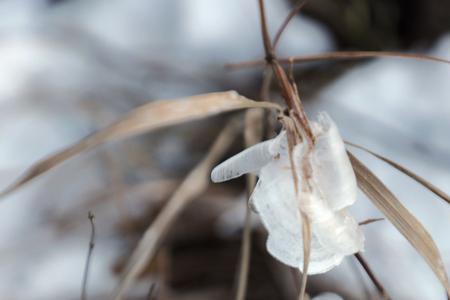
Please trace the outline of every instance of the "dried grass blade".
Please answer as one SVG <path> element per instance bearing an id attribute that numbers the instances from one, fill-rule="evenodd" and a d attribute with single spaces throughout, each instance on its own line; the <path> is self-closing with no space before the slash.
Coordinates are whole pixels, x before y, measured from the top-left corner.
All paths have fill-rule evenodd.
<path id="1" fill-rule="evenodd" d="M 345 143 L 351 146 L 362 150 L 389 164 L 390 165 L 416 181 L 432 192 L 450 205 L 450 198 L 447 194 L 437 187 L 422 177 L 392 160 L 374 152 L 362 146 L 346 141 Z"/>
<path id="2" fill-rule="evenodd" d="M 244 300 L 246 295 L 248 280 L 248 276 L 250 267 L 251 249 L 252 245 L 251 240 L 251 235 L 252 231 L 251 224 L 251 210 L 247 204 L 244 227 L 242 235 L 242 241 L 240 254 L 239 271 L 237 279 L 237 287 L 235 299 L 238 300 Z M 247 110 L 245 118 L 245 132 L 244 130 L 245 146 L 248 148 L 260 142 L 262 138 L 263 130 L 263 123 L 264 111 L 259 109 Z M 247 193 L 249 199 L 256 183 L 256 176 L 252 174 L 248 174 L 246 177 Z M 271 76 L 264 76 L 264 82 L 268 81 Z M 265 85 L 263 82 L 263 88 Z"/>
<path id="3" fill-rule="evenodd" d="M 306 289 L 308 273 L 309 264 L 310 260 L 311 240 L 311 224 L 307 215 L 302 212 L 302 225 L 303 247 L 304 256 L 303 265 L 303 271 L 301 281 L 300 289 L 299 300 L 304 300 L 306 296 Z"/>
<path id="4" fill-rule="evenodd" d="M 163 208 L 154 221 L 146 231 L 133 252 L 124 272 L 121 280 L 113 298 L 117 300 L 122 299 L 123 294 L 133 281 L 154 257 L 163 238 L 179 214 L 188 204 L 202 193 L 207 187 L 209 183 L 210 173 L 212 167 L 228 149 L 238 133 L 238 127 L 236 121 L 231 121 L 222 131 L 212 146 L 207 155 L 189 174 Z"/>
<path id="5" fill-rule="evenodd" d="M 294 63 L 309 62 L 317 61 L 336 60 L 362 59 L 367 58 L 378 58 L 382 57 L 389 58 L 405 58 L 430 61 L 443 63 L 450 64 L 450 61 L 445 59 L 429 55 L 424 54 L 406 53 L 390 51 L 342 51 L 338 52 L 331 52 L 314 55 L 304 56 L 296 56 L 279 60 L 283 63 L 290 63 L 292 60 Z"/>
<path id="6" fill-rule="evenodd" d="M 344 51 L 340 52 L 330 52 L 313 55 L 301 56 L 294 56 L 286 58 L 279 58 L 278 62 L 282 64 L 301 63 L 321 61 L 344 60 L 362 59 L 371 58 L 378 58 L 382 57 L 389 58 L 404 58 L 437 62 L 450 64 L 450 60 L 429 55 L 421 54 L 386 51 Z M 237 63 L 226 64 L 225 67 L 230 70 L 235 69 L 254 67 L 265 65 L 265 60 L 254 60 L 252 61 L 248 61 Z"/>
<path id="7" fill-rule="evenodd" d="M 430 235 L 423 226 L 401 203 L 388 189 L 368 168 L 349 152 L 348 153 L 349 157 L 356 175 L 359 187 L 377 207 L 412 245 L 416 250 L 425 260 L 443 285 L 450 297 L 450 288 L 449 281 L 443 263 L 441 256 L 437 247 Z"/>
<path id="8" fill-rule="evenodd" d="M 240 253 L 240 259 L 238 275 L 237 280 L 237 287 L 235 299 L 238 300 L 244 300 L 246 296 L 248 281 L 248 276 L 250 268 L 251 249 L 252 245 L 251 240 L 251 235 L 252 231 L 251 224 L 251 210 L 247 205 L 246 211 L 244 227 L 242 235 L 242 241 Z M 248 175 L 248 177 L 256 177 L 253 175 Z M 250 182 L 252 179 L 246 179 Z"/>
<path id="9" fill-rule="evenodd" d="M 0 198 L 14 191 L 29 181 L 42 174 L 81 152 L 88 150 L 100 144 L 111 141 L 145 133 L 160 128 L 207 117 L 229 111 L 250 108 L 264 108 L 281 109 L 277 104 L 266 102 L 257 102 L 246 98 L 233 91 L 229 91 L 199 95 L 180 99 L 164 100 L 150 103 L 139 107 L 133 110 L 115 123 L 48 157 L 38 162 L 32 166 L 15 182 L 0 193 Z"/>

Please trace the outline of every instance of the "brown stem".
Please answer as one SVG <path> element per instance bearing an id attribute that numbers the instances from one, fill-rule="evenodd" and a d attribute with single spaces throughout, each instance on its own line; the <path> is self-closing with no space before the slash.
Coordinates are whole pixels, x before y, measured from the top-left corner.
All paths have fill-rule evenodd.
<path id="1" fill-rule="evenodd" d="M 384 220 L 384 218 L 369 218 L 371 219 L 367 219 L 362 221 L 357 224 L 360 226 L 362 226 L 370 224 L 376 222 Z"/>
<path id="2" fill-rule="evenodd" d="M 259 11 L 261 24 L 261 28 L 263 41 L 264 48 L 266 56 L 265 59 L 268 64 L 271 64 L 272 60 L 275 59 L 275 54 L 271 43 L 266 19 L 265 10 L 264 0 L 259 0 Z"/>
<path id="3" fill-rule="evenodd" d="M 302 138 L 306 139 L 311 149 L 314 143 L 314 137 L 295 85 L 289 81 L 288 77 L 285 71 L 278 62 L 277 58 L 269 37 L 265 13 L 264 0 L 259 0 L 259 8 L 261 23 L 261 30 L 264 46 L 266 56 L 265 60 L 267 64 L 271 66 L 276 79 L 281 89 L 282 96 L 290 110 L 291 115 L 294 119 L 294 123 L 298 123 L 299 130 Z M 302 227 L 303 233 L 304 252 L 305 256 L 304 259 L 303 271 L 304 273 L 302 279 L 299 298 L 300 300 L 304 299 L 306 287 L 308 266 L 309 262 L 310 242 L 310 227 L 307 216 L 303 215 L 303 223 Z M 294 145 L 298 143 L 297 135 L 295 133 L 295 128 L 293 132 L 287 127 L 290 158 L 293 174 L 294 186 L 297 187 L 296 173 L 291 154 Z M 291 132 L 294 138 L 289 134 Z M 290 142 L 294 139 L 294 143 Z"/>
<path id="4" fill-rule="evenodd" d="M 384 287 L 381 283 L 377 278 L 369 266 L 367 262 L 363 257 L 361 253 L 357 253 L 353 255 L 356 257 L 358 261 L 364 269 L 371 280 L 372 281 L 379 292 L 385 300 L 391 300 L 391 298 L 387 293 Z"/>
<path id="5" fill-rule="evenodd" d="M 294 16 L 300 12 L 300 11 L 308 1 L 309 0 L 300 0 L 295 4 L 293 8 L 285 19 L 277 32 L 273 41 L 273 48 L 275 49 L 280 39 L 282 34 L 291 20 L 292 20 Z"/>
<path id="6" fill-rule="evenodd" d="M 87 286 L 89 270 L 92 254 L 95 244 L 95 228 L 94 219 L 95 217 L 93 213 L 89 211 L 88 216 L 89 222 L 90 220 L 91 230 L 91 234 L 89 244 L 88 252 L 85 265 L 82 283 L 82 285 L 81 300 L 86 300 L 87 298 Z"/>
<path id="7" fill-rule="evenodd" d="M 246 209 L 245 223 L 242 235 L 242 241 L 240 253 L 241 253 L 240 261 L 239 265 L 238 286 L 236 293 L 235 300 L 244 300 L 246 296 L 248 281 L 248 277 L 250 266 L 251 246 L 251 235 L 252 231 L 251 224 L 251 211 L 248 206 Z M 249 187 L 253 183 L 248 183 Z M 248 179 L 249 181 L 255 181 Z M 254 176 L 253 174 L 249 176 Z"/>
<path id="8" fill-rule="evenodd" d="M 337 52 L 330 52 L 312 55 L 302 56 L 294 56 L 286 58 L 278 58 L 278 62 L 282 64 L 297 63 L 302 63 L 319 61 L 342 60 L 362 59 L 382 57 L 414 59 L 430 61 L 450 64 L 450 60 L 425 54 L 405 53 L 390 51 L 341 51 Z M 248 61 L 237 63 L 233 63 L 225 65 L 226 68 L 231 69 L 236 69 L 262 66 L 265 62 L 262 60 L 254 60 L 252 61 Z"/>
<path id="9" fill-rule="evenodd" d="M 247 204 L 246 210 L 245 223 L 242 234 L 242 240 L 240 253 L 239 272 L 237 278 L 237 286 L 235 298 L 237 300 L 245 300 L 248 284 L 248 277 L 250 269 L 250 265 L 252 242 L 251 209 Z M 245 124 L 244 137 L 246 148 L 250 147 L 260 142 L 262 138 L 262 132 L 264 112 L 261 110 L 247 110 L 245 117 Z M 246 176 L 247 184 L 247 196 L 249 199 L 256 183 L 256 177 L 253 173 Z M 264 99 L 266 93 L 267 83 L 271 78 L 270 73 L 266 73 L 261 90 L 261 93 Z"/>
<path id="10" fill-rule="evenodd" d="M 304 255 L 303 264 L 303 269 L 300 288 L 299 300 L 304 300 L 306 296 L 306 289 L 308 274 L 308 270 L 310 258 L 311 246 L 311 225 L 309 219 L 306 215 L 302 213 L 302 225 L 303 247 L 303 251 Z"/>
<path id="11" fill-rule="evenodd" d="M 301 126 L 303 135 L 307 140 L 310 144 L 314 144 L 314 136 L 307 117 L 300 99 L 296 91 L 296 90 L 290 82 L 286 73 L 275 58 L 272 62 L 272 67 L 276 78 L 279 85 L 281 89 L 282 94 L 288 106 L 293 113 L 293 117 L 298 121 Z"/>
<path id="12" fill-rule="evenodd" d="M 278 83 L 280 87 L 282 95 L 287 105 L 294 113 L 293 117 L 299 122 L 304 132 L 304 136 L 310 144 L 314 144 L 314 137 L 301 101 L 296 91 L 290 82 L 286 73 L 277 60 L 277 57 L 273 49 L 268 32 L 265 10 L 264 2 L 263 0 L 259 0 L 259 7 L 261 23 L 261 30 L 264 46 L 266 57 L 265 59 L 267 64 L 271 65 Z"/>
<path id="13" fill-rule="evenodd" d="M 157 294 L 156 283 L 153 282 L 150 286 L 147 296 L 146 300 L 153 300 L 157 299 Z"/>

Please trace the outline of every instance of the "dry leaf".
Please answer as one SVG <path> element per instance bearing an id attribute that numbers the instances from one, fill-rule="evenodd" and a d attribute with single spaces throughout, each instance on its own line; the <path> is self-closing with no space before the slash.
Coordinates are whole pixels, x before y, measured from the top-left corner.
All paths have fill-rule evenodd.
<path id="1" fill-rule="evenodd" d="M 418 252 L 426 261 L 443 285 L 446 290 L 450 297 L 450 286 L 440 253 L 432 238 L 423 226 L 401 203 L 375 175 L 363 164 L 354 156 L 349 151 L 348 153 L 356 175 L 359 187 L 377 207 L 414 247 Z"/>
<path id="2" fill-rule="evenodd" d="M 167 232 L 179 214 L 186 206 L 189 203 L 205 191 L 209 183 L 209 174 L 212 167 L 228 149 L 238 132 L 236 121 L 231 121 L 223 130 L 214 143 L 206 157 L 193 169 L 168 201 L 162 210 L 151 225 L 146 231 L 133 252 L 124 272 L 123 276 L 114 296 L 116 300 L 122 299 L 123 294 L 133 281 L 153 258 L 157 251 L 163 237 Z"/>
<path id="3" fill-rule="evenodd" d="M 281 110 L 279 106 L 273 103 L 265 102 L 257 102 L 246 98 L 233 91 L 212 93 L 177 99 L 167 100 L 163 100 L 143 105 L 133 110 L 115 123 L 48 157 L 38 162 L 32 166 L 14 183 L 0 193 L 0 197 L 7 195 L 34 178 L 46 172 L 70 158 L 80 153 L 103 143 L 145 133 L 160 128 L 206 117 L 229 111 L 250 108 L 269 108 Z"/>
<path id="4" fill-rule="evenodd" d="M 362 146 L 349 142 L 344 142 L 351 146 L 362 150 L 389 164 L 390 165 L 416 181 L 445 201 L 450 205 L 450 197 L 444 192 L 425 179 L 399 164 L 394 161 L 374 152 Z"/>

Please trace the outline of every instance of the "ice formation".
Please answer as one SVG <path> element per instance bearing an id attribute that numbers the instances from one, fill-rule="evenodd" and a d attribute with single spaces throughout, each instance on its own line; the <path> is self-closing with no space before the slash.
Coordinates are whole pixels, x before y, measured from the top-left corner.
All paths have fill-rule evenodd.
<path id="1" fill-rule="evenodd" d="M 259 179 L 250 199 L 268 232 L 267 249 L 272 256 L 290 266 L 303 269 L 303 247 L 301 210 L 308 216 L 312 228 L 311 251 L 308 274 L 316 274 L 326 272 L 339 264 L 345 256 L 355 253 L 363 249 L 364 237 L 355 220 L 348 212 L 346 208 L 355 202 L 357 189 L 355 176 L 347 155 L 342 139 L 334 122 L 326 113 L 320 113 L 316 122 L 310 122 L 316 139 L 314 147 L 308 151 L 308 146 L 304 143 L 294 145 L 292 156 L 298 177 L 298 193 L 295 192 L 293 174 L 289 157 L 287 137 L 284 130 L 276 137 L 253 146 L 228 159 L 213 170 L 211 176 L 214 182 L 226 181 L 248 173 L 256 174 Z M 301 166 L 306 155 L 313 173 L 309 180 L 312 189 L 306 190 L 302 188 L 304 178 Z"/>

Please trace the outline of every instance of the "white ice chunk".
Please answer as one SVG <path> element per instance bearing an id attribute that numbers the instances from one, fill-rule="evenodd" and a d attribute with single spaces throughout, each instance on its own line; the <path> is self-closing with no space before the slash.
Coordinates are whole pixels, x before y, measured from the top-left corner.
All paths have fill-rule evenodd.
<path id="1" fill-rule="evenodd" d="M 311 241 L 311 253 L 308 274 L 316 274 L 326 272 L 339 264 L 345 256 L 350 255 L 363 249 L 364 237 L 357 223 L 345 208 L 354 203 L 356 196 L 356 180 L 341 138 L 335 124 L 327 114 L 322 113 L 312 125 L 317 142 L 312 150 L 303 144 L 296 144 L 292 153 L 298 179 L 297 193 L 294 185 L 293 172 L 289 157 L 286 134 L 284 131 L 274 139 L 264 142 L 245 150 L 216 167 L 212 174 L 213 181 L 230 179 L 249 172 L 258 173 L 259 179 L 250 199 L 269 234 L 267 245 L 268 252 L 279 261 L 303 271 L 303 244 L 301 211 L 307 215 L 311 223 L 312 236 Z M 305 180 L 302 165 L 306 161 L 312 168 L 312 176 L 308 181 L 310 188 L 304 189 Z"/>
<path id="2" fill-rule="evenodd" d="M 333 210 L 338 210 L 355 203 L 357 191 L 356 179 L 350 162 L 346 153 L 345 147 L 337 127 L 327 113 L 323 112 L 318 115 L 318 122 L 313 124 L 313 129 L 316 136 L 316 145 L 312 157 L 314 168 L 314 177 L 322 192 L 325 199 L 329 199 L 329 204 Z"/>
<path id="3" fill-rule="evenodd" d="M 282 262 L 293 267 L 298 268 L 302 271 L 303 263 L 303 246 L 301 222 L 301 218 L 293 188 L 292 178 L 290 174 L 290 169 L 275 177 L 268 185 L 263 182 L 270 171 L 263 169 L 261 174 L 261 178 L 251 197 L 264 225 L 267 229 L 269 233 L 269 237 L 267 241 L 267 249 L 270 254 Z M 329 270 L 341 262 L 343 255 L 332 252 L 320 244 L 316 232 L 313 228 L 309 274 L 323 273 Z"/>
<path id="4" fill-rule="evenodd" d="M 286 132 L 282 131 L 277 137 L 257 144 L 246 149 L 223 162 L 217 166 L 212 170 L 211 177 L 212 181 L 216 183 L 230 180 L 241 176 L 248 173 L 258 175 L 259 170 L 264 166 L 268 164 L 271 160 L 276 159 L 281 155 L 288 155 Z"/>

